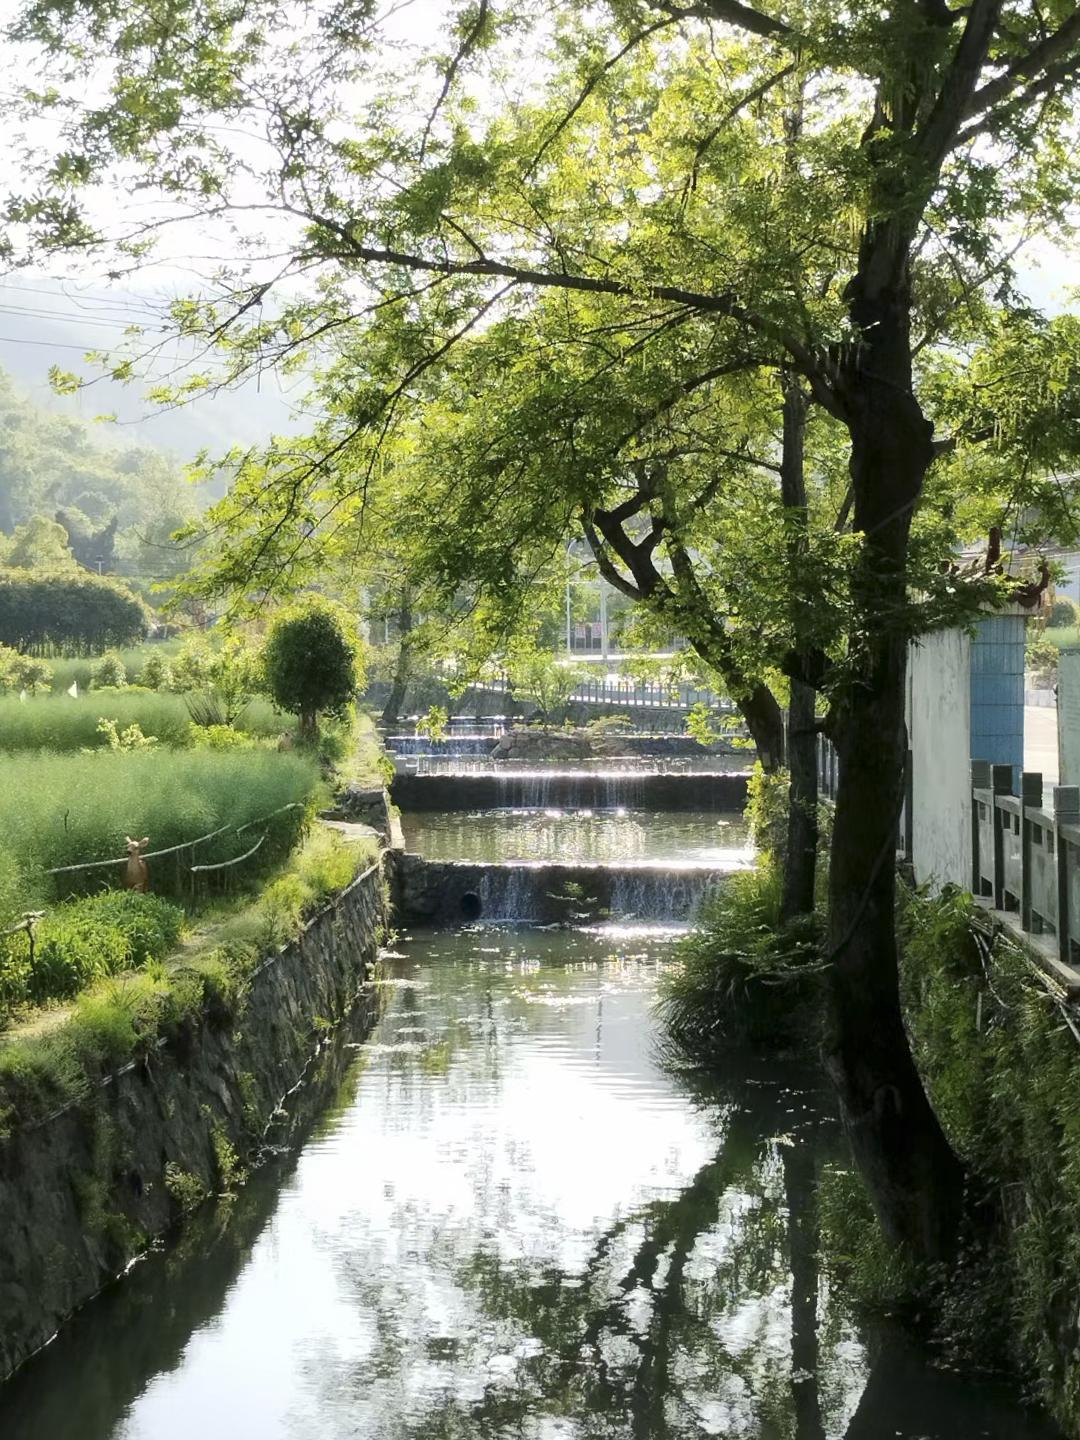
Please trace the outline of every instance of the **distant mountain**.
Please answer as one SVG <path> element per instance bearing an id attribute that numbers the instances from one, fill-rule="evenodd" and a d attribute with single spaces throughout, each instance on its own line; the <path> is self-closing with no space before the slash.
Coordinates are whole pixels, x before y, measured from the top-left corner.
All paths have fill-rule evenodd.
<path id="1" fill-rule="evenodd" d="M 91 423 L 99 415 L 115 414 L 118 422 L 95 425 L 103 446 L 149 445 L 170 452 L 174 458 L 185 462 L 205 447 L 217 454 L 237 444 L 251 445 L 297 428 L 290 415 L 290 398 L 282 394 L 275 377 L 264 376 L 262 382 L 201 399 L 174 411 L 156 411 L 143 399 L 139 387 L 96 378 L 96 371 L 82 359 L 86 352 L 121 345 L 127 324 L 160 325 L 149 297 L 135 292 L 77 286 L 41 278 L 9 275 L 0 280 L 0 365 L 37 406 Z M 53 365 L 93 379 L 94 383 L 72 397 L 55 396 L 47 379 Z M 155 383 L 163 383 L 178 364 L 177 342 L 168 342 L 153 370 Z"/>

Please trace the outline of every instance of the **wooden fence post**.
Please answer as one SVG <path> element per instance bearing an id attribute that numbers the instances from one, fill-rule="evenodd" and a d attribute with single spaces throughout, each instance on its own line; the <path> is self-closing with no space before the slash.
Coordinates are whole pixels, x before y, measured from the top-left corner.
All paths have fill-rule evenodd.
<path id="1" fill-rule="evenodd" d="M 1063 825 L 1080 825 L 1080 786 L 1055 786 L 1053 792 L 1055 819 L 1054 835 L 1057 873 L 1057 909 L 1056 922 L 1059 959 L 1066 964 L 1071 964 L 1069 888 L 1068 882 L 1069 842 L 1060 831 Z"/>
<path id="2" fill-rule="evenodd" d="M 1031 827 L 1027 815 L 1028 808 L 1040 808 L 1042 804 L 1043 781 L 1041 773 L 1023 771 L 1021 777 L 1021 888 L 1020 905 L 1022 930 L 1029 933 L 1032 928 L 1031 867 Z"/>

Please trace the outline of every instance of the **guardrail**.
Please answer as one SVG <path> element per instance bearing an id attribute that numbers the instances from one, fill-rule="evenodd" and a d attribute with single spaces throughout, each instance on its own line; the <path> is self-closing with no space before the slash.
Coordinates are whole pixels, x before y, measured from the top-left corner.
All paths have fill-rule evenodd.
<path id="1" fill-rule="evenodd" d="M 689 711 L 695 704 L 702 703 L 723 713 L 734 713 L 737 707 L 730 698 L 718 695 L 710 689 L 683 684 L 670 686 L 657 682 L 638 683 L 630 681 L 583 680 L 567 698 L 569 703 L 623 706 L 630 708 L 680 710 Z M 470 689 L 501 693 L 505 693 L 507 687 L 503 681 L 472 682 Z"/>
<path id="2" fill-rule="evenodd" d="M 1021 930 L 1032 935 L 1054 937 L 1058 960 L 1073 967 L 1080 959 L 1080 786 L 1053 786 L 1051 807 L 1044 806 L 1043 777 L 1039 772 L 1023 772 L 1019 796 L 1013 792 L 1013 767 L 972 761 L 972 892 L 989 901 L 995 909 L 1018 914 Z"/>

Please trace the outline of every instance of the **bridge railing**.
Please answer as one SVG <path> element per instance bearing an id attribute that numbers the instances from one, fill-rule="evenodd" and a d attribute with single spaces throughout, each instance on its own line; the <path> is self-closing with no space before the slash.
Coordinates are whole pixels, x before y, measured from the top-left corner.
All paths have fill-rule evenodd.
<path id="1" fill-rule="evenodd" d="M 972 892 L 999 910 L 1016 914 L 1022 931 L 1051 941 L 1061 963 L 1074 967 L 1080 960 L 1080 786 L 1054 786 L 1051 806 L 1044 805 L 1043 776 L 1035 771 L 1022 773 L 1019 796 L 1014 793 L 1013 767 L 972 761 Z"/>

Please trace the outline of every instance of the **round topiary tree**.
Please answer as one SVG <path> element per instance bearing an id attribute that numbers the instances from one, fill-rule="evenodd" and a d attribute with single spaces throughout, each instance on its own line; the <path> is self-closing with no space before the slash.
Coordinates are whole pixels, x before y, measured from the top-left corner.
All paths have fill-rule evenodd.
<path id="1" fill-rule="evenodd" d="M 312 736 L 317 732 L 319 714 L 341 714 L 353 700 L 362 680 L 359 663 L 359 641 L 347 614 L 327 599 L 313 595 L 279 611 L 272 624 L 262 655 L 267 686 L 276 704 L 299 717 L 300 734 Z"/>
<path id="2" fill-rule="evenodd" d="M 1052 627 L 1075 627 L 1078 622 L 1078 610 L 1076 604 L 1070 598 L 1062 596 L 1055 600 L 1050 612 L 1049 623 Z"/>

